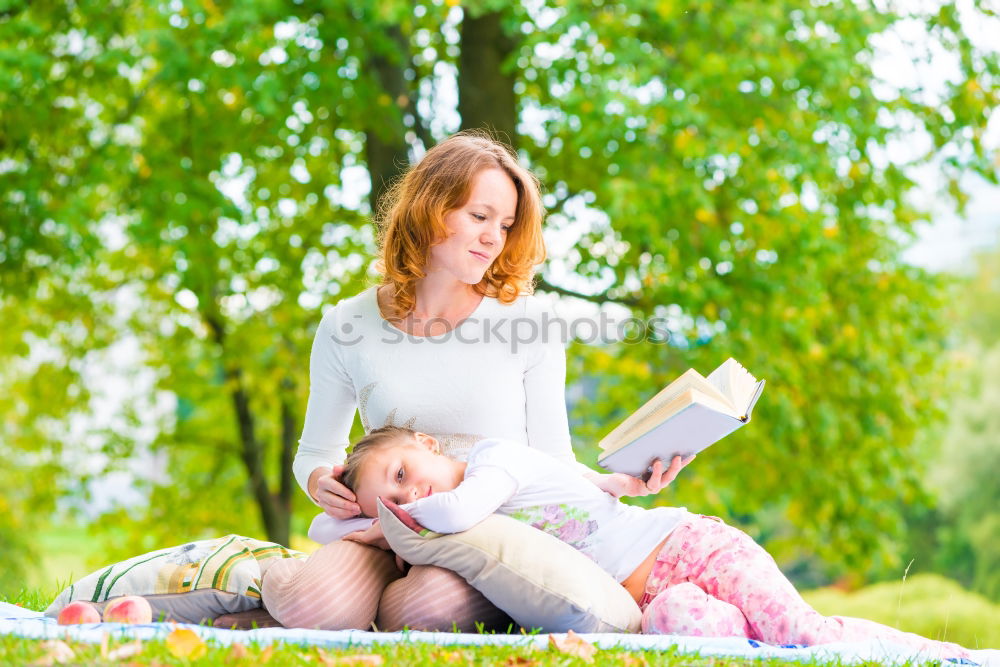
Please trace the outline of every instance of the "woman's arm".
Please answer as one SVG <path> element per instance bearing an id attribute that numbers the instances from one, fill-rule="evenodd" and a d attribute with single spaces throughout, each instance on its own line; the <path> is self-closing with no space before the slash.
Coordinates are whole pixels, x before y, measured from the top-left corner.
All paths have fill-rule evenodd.
<path id="1" fill-rule="evenodd" d="M 516 480 L 505 470 L 497 466 L 485 465 L 468 471 L 465 478 L 454 490 L 434 494 L 402 506 L 419 524 L 437 533 L 456 533 L 469 529 L 493 513 L 515 494 L 517 487 Z"/>
<path id="2" fill-rule="evenodd" d="M 323 317 L 317 330 L 310 357 L 310 390 L 302 435 L 293 463 L 293 472 L 297 482 L 312 500 L 326 511 L 343 509 L 347 502 L 339 503 L 332 475 L 344 460 L 357 402 L 353 385 L 343 363 L 341 346 L 334 335 L 338 308 L 333 308 Z"/>
<path id="3" fill-rule="evenodd" d="M 572 448 L 569 429 L 565 394 L 566 386 L 566 360 L 565 343 L 554 312 L 545 302 L 535 297 L 526 297 L 526 317 L 534 320 L 536 339 L 527 342 L 528 357 L 523 380 L 524 384 L 526 427 L 529 446 L 545 452 L 556 459 L 573 466 L 581 473 L 589 471 L 588 467 L 578 463 Z M 522 331 L 516 326 L 511 338 Z"/>

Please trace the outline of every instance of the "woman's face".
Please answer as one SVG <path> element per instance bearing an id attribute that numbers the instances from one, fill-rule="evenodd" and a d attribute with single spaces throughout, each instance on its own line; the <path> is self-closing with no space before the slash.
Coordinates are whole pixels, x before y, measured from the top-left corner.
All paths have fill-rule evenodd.
<path id="1" fill-rule="evenodd" d="M 427 274 L 444 271 L 465 284 L 479 284 L 485 272 L 503 249 L 509 227 L 514 223 L 518 195 L 513 181 L 503 170 L 491 168 L 479 172 L 473 179 L 469 198 L 464 204 L 445 214 L 444 219 L 449 235 L 445 240 L 431 247 Z"/>

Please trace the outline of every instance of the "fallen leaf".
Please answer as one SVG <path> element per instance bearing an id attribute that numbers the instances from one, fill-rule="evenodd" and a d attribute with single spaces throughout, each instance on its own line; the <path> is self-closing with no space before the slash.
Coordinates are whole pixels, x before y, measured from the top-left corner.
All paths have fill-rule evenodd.
<path id="1" fill-rule="evenodd" d="M 106 659 L 111 660 L 120 660 L 132 657 L 142 652 L 143 648 L 143 643 L 140 639 L 120 646 L 107 652 Z"/>
<path id="2" fill-rule="evenodd" d="M 431 655 L 432 663 L 465 663 L 470 661 L 464 653 L 460 651 L 437 651 Z"/>
<path id="3" fill-rule="evenodd" d="M 537 660 L 521 656 L 509 656 L 504 664 L 508 667 L 534 667 L 539 664 Z"/>
<path id="4" fill-rule="evenodd" d="M 269 644 L 259 655 L 257 659 L 258 664 L 263 664 L 268 662 L 271 658 L 273 656 L 274 648 L 273 644 Z"/>
<path id="5" fill-rule="evenodd" d="M 549 647 L 565 654 L 577 657 L 589 663 L 594 661 L 594 655 L 597 650 L 595 646 L 584 640 L 577 634 L 570 629 L 564 636 L 559 636 L 552 634 L 549 635 Z"/>
<path id="6" fill-rule="evenodd" d="M 173 656 L 184 659 L 195 659 L 204 655 L 207 651 L 207 647 L 204 641 L 193 630 L 186 628 L 175 628 L 165 639 L 166 644 L 169 651 Z"/>
<path id="7" fill-rule="evenodd" d="M 227 662 L 241 660 L 249 656 L 249 652 L 245 645 L 235 641 L 231 646 L 226 658 Z"/>
<path id="8" fill-rule="evenodd" d="M 46 651 L 45 655 L 33 664 L 43 667 L 47 667 L 56 664 L 61 664 L 74 659 L 75 653 L 66 642 L 59 640 L 46 640 L 41 643 L 42 649 Z"/>

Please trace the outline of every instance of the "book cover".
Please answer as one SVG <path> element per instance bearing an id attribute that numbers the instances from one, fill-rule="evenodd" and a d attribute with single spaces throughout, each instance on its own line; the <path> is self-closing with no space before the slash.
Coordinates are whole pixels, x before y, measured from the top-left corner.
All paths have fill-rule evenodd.
<path id="1" fill-rule="evenodd" d="M 645 404 L 601 441 L 604 452 L 598 457 L 598 464 L 606 469 L 645 478 L 654 460 L 660 459 L 666 468 L 675 455 L 686 457 L 702 451 L 749 421 L 753 408 L 760 396 L 765 383 L 754 378 L 731 358 L 705 380 L 693 370 L 687 372 Z M 670 390 L 679 380 L 686 385 L 679 393 Z M 735 378 L 740 387 L 734 388 L 731 381 Z M 691 379 L 695 376 L 695 385 L 691 387 Z"/>

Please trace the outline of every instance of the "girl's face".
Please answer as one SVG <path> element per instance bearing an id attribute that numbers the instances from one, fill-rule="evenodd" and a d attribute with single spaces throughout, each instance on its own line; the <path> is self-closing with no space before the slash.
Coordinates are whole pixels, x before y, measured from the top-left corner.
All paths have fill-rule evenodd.
<path id="1" fill-rule="evenodd" d="M 370 517 L 377 517 L 377 498 L 382 497 L 390 499 L 399 506 L 438 492 L 450 491 L 457 487 L 464 477 L 465 465 L 435 452 L 437 442 L 433 437 L 418 433 L 416 437 L 379 449 L 366 458 L 358 474 L 356 489 L 357 500 L 363 514 Z"/>
<path id="2" fill-rule="evenodd" d="M 503 170 L 491 168 L 479 172 L 473 179 L 469 198 L 464 204 L 444 215 L 444 222 L 448 229 L 448 238 L 431 247 L 427 271 L 428 276 L 437 272 L 446 272 L 460 282 L 473 285 L 481 281 L 485 272 L 503 249 L 507 235 L 507 231 L 514 222 L 518 197 L 514 182 Z"/>

